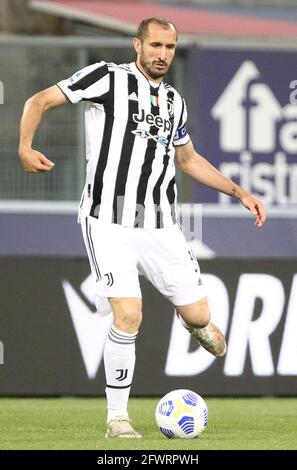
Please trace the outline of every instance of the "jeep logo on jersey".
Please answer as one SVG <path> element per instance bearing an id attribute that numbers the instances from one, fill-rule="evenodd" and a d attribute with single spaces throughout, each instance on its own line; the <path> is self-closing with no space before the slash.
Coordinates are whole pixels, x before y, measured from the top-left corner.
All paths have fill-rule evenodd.
<path id="1" fill-rule="evenodd" d="M 138 123 L 142 123 L 144 122 L 150 125 L 151 126 L 155 126 L 160 129 L 161 129 L 165 132 L 170 132 L 172 126 L 171 122 L 167 119 L 162 118 L 160 115 L 156 115 L 156 116 L 150 113 L 146 114 L 144 110 L 142 108 L 139 113 L 140 114 L 133 114 L 133 118 L 134 122 Z"/>

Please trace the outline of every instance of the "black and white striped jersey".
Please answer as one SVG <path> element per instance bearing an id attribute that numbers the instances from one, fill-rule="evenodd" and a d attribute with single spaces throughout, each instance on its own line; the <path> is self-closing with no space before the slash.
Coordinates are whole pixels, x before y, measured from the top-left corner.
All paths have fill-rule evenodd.
<path id="1" fill-rule="evenodd" d="M 87 171 L 86 182 L 82 197 L 80 208 L 81 213 L 93 216 L 103 223 L 117 223 L 128 227 L 157 228 L 169 227 L 176 222 L 176 189 L 175 178 L 174 147 L 188 142 L 190 138 L 186 130 L 187 111 L 184 100 L 174 88 L 164 83 L 158 84 L 149 81 L 137 67 L 135 63 L 118 65 L 102 62 L 85 67 L 69 78 L 58 83 L 59 87 L 72 103 L 86 101 L 85 119 Z"/>

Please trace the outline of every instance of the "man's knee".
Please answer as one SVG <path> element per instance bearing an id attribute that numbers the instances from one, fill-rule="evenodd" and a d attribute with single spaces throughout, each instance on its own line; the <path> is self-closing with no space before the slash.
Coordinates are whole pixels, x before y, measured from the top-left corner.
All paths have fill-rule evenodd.
<path id="1" fill-rule="evenodd" d="M 204 327 L 210 322 L 210 313 L 207 298 L 204 298 L 192 304 L 183 306 L 177 306 L 176 308 L 177 312 L 189 326 L 193 326 Z"/>
<path id="2" fill-rule="evenodd" d="M 142 320 L 142 302 L 140 298 L 108 298 L 112 308 L 114 316 L 114 323 L 115 327 L 122 331 L 129 333 L 133 333 L 138 330 Z"/>

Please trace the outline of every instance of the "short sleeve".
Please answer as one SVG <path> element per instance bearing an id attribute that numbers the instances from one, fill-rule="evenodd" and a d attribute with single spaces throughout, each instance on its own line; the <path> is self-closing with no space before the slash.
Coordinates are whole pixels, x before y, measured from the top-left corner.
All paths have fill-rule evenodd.
<path id="1" fill-rule="evenodd" d="M 186 126 L 187 120 L 187 112 L 186 105 L 184 99 L 182 99 L 182 107 L 180 119 L 179 124 L 173 139 L 174 146 L 183 145 L 189 142 L 190 141 L 190 137 L 188 133 L 187 132 Z"/>
<path id="2" fill-rule="evenodd" d="M 67 97 L 71 103 L 78 103 L 84 100 L 99 103 L 104 103 L 110 87 L 110 81 L 108 68 L 106 62 L 100 61 L 102 62 L 90 65 L 75 73 L 69 78 L 61 81 L 56 84 Z"/>

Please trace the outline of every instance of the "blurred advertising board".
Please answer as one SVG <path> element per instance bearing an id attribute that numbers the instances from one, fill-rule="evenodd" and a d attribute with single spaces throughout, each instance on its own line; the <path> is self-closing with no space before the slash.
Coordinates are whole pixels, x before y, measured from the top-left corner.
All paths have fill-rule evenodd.
<path id="1" fill-rule="evenodd" d="M 135 395 L 161 395 L 175 388 L 189 388 L 205 395 L 297 395 L 296 307 L 297 303 L 297 274 L 296 261 L 229 260 L 205 260 L 200 263 L 212 311 L 213 319 L 227 335 L 228 351 L 224 358 L 216 359 L 200 347 L 180 324 L 171 305 L 145 280 L 141 281 L 143 296 L 143 321 L 137 341 L 137 357 L 134 384 L 131 393 Z M 0 395 L 104 395 L 105 382 L 102 357 L 104 342 L 112 321 L 111 315 L 100 317 L 95 311 L 92 296 L 92 283 L 87 260 L 80 258 L 75 259 L 49 258 L 0 258 L 0 267 L 2 274 L 2 293 L 0 299 Z"/>
<path id="2" fill-rule="evenodd" d="M 268 205 L 283 207 L 297 204 L 297 109 L 296 90 L 297 86 L 296 61 L 296 52 L 259 49 L 250 50 L 238 49 L 193 48 L 189 55 L 189 87 L 192 91 L 189 110 L 192 117 L 190 133 L 198 151 L 204 155 L 227 176 L 258 196 Z M 201 186 L 195 185 L 193 190 L 197 201 L 204 202 L 231 204 L 237 203 L 227 196 L 205 189 Z"/>

